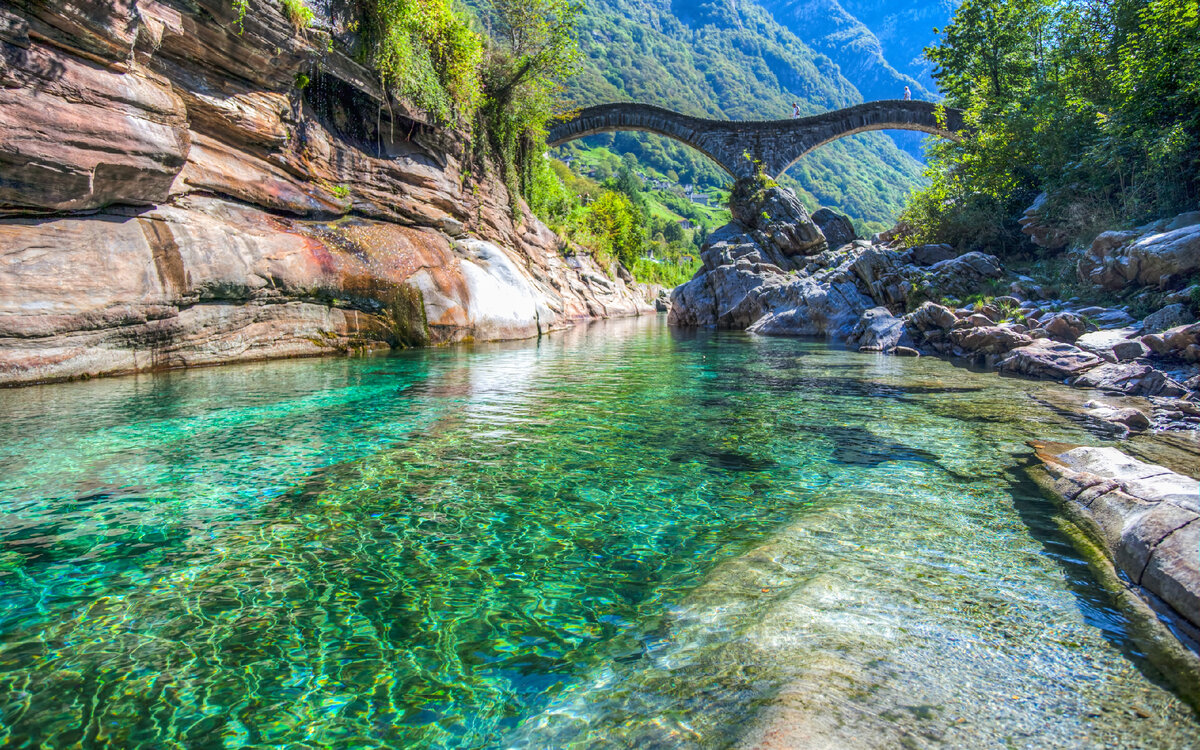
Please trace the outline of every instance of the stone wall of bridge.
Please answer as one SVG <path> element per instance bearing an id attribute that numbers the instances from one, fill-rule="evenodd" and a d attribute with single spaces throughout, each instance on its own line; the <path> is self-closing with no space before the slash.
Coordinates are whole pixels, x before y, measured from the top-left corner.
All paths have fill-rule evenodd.
<path id="1" fill-rule="evenodd" d="M 586 108 L 570 119 L 551 128 L 548 145 L 557 146 L 576 139 L 603 132 L 624 131 L 650 132 L 680 141 L 708 156 L 736 178 L 751 176 L 757 160 L 769 176 L 778 177 L 806 153 L 824 144 L 842 137 L 872 130 L 913 130 L 955 139 L 964 128 L 962 112 L 930 102 L 889 100 L 866 103 L 809 117 L 768 121 L 722 121 L 692 117 L 654 106 L 634 103 L 609 104 Z"/>

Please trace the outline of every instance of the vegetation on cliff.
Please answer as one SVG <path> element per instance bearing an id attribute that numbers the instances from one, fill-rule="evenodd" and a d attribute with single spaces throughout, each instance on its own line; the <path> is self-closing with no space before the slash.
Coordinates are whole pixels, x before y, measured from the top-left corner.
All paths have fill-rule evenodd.
<path id="1" fill-rule="evenodd" d="M 641 279 L 674 285 L 686 279 L 694 269 L 693 233 L 684 234 L 677 217 L 644 195 L 644 187 L 627 166 L 624 173 L 600 182 L 574 176 L 544 156 L 547 123 L 565 108 L 563 83 L 577 71 L 576 27 L 581 6 L 571 0 L 481 0 L 469 8 L 444 0 L 351 0 L 345 14 L 348 29 L 356 35 L 360 59 L 374 69 L 387 89 L 441 121 L 471 134 L 477 158 L 485 153 L 509 187 L 522 196 L 534 213 L 558 231 L 568 245 L 583 246 L 607 266 L 618 260 Z"/>
<path id="2" fill-rule="evenodd" d="M 1196 0 L 1098 0 L 1067 4 L 1044 0 L 966 0 L 927 55 L 938 65 L 935 75 L 950 104 L 964 108 L 974 133 L 960 142 L 943 142 L 933 147 L 929 186 L 916 194 L 903 215 L 914 241 L 946 241 L 961 247 L 1010 254 L 1030 248 L 1017 229 L 1016 218 L 1040 191 L 1048 194 L 1041 219 L 1071 241 L 1085 240 L 1103 228 L 1134 224 L 1196 208 L 1200 193 L 1200 15 Z"/>

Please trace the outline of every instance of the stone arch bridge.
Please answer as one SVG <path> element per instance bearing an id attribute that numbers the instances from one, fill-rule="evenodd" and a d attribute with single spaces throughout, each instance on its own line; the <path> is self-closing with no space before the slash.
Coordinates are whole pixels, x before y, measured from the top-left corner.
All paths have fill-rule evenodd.
<path id="1" fill-rule="evenodd" d="M 705 154 L 736 178 L 753 176 L 753 160 L 760 160 L 766 175 L 777 178 L 802 156 L 825 143 L 861 132 L 889 129 L 915 130 L 954 139 L 964 128 L 962 111 L 923 101 L 886 100 L 865 103 L 809 117 L 771 121 L 722 121 L 691 117 L 650 105 L 631 103 L 599 105 L 584 109 L 571 119 L 553 126 L 548 135 L 548 146 L 557 146 L 576 139 L 603 132 L 624 131 L 650 132 L 677 140 Z"/>

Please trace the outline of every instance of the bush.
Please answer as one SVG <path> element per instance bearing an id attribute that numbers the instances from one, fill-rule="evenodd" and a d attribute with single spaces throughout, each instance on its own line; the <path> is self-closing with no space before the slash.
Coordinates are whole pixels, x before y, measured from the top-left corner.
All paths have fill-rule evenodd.
<path id="1" fill-rule="evenodd" d="M 359 3 L 362 32 L 366 41 L 364 61 L 378 72 L 384 85 L 397 94 L 429 112 L 443 122 L 470 122 L 482 101 L 480 74 L 484 46 L 483 37 L 472 28 L 469 17 L 455 11 L 448 0 L 364 0 Z"/>

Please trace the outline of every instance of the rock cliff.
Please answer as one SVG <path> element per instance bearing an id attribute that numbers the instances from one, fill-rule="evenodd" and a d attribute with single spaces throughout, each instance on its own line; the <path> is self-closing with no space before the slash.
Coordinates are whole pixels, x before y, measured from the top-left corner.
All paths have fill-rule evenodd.
<path id="1" fill-rule="evenodd" d="M 574 256 L 473 160 L 465 138 L 382 94 L 371 73 L 337 51 L 324 32 L 296 30 L 273 3 L 253 3 L 240 22 L 230 0 L 15 0 L 0 2 L 0 385 L 272 357 L 301 356 L 400 345 L 533 336 L 583 319 L 653 312 L 640 290 L 610 276 L 587 256 Z"/>

